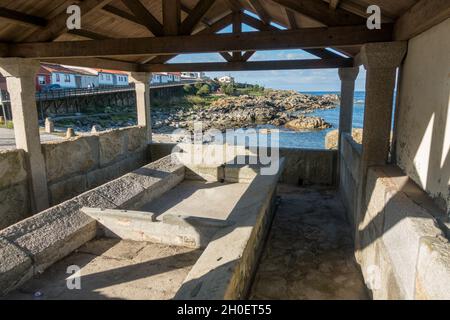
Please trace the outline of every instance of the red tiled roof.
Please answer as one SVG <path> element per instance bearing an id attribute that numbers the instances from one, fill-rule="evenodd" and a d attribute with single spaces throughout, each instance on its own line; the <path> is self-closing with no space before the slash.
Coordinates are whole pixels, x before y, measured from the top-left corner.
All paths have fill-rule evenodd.
<path id="1" fill-rule="evenodd" d="M 126 72 L 116 70 L 102 69 L 94 69 L 100 73 L 118 74 L 124 75 L 128 75 L 128 73 Z"/>

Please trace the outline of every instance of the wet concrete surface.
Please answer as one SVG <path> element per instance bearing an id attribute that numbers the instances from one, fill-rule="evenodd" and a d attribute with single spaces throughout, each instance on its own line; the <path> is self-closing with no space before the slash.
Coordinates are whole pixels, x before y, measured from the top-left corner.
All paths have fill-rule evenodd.
<path id="1" fill-rule="evenodd" d="M 281 202 L 275 217 L 257 272 L 250 297 L 252 299 L 333 300 L 364 300 L 369 298 L 367 290 L 360 270 L 354 258 L 354 249 L 350 227 L 346 219 L 345 210 L 336 191 L 325 188 L 305 188 L 280 185 L 279 192 Z"/>

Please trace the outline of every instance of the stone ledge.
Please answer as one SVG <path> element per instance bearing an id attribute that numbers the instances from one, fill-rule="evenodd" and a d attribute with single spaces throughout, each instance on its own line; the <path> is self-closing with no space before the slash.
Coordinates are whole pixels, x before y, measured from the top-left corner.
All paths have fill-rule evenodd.
<path id="1" fill-rule="evenodd" d="M 384 166 L 369 168 L 367 190 L 365 202 L 365 221 L 360 227 L 360 251 L 357 256 L 367 280 L 367 268 L 373 265 L 380 268 L 382 278 L 380 287 L 373 290 L 374 299 L 386 299 L 390 298 L 403 299 L 414 299 L 417 295 L 422 296 L 428 292 L 417 292 L 416 278 L 424 271 L 420 270 L 420 254 L 427 254 L 422 245 L 424 238 L 444 239 L 442 230 L 438 226 L 435 216 L 439 215 L 428 202 L 423 199 L 427 195 L 416 186 L 395 166 Z M 446 244 L 435 250 L 436 262 L 427 264 L 427 273 L 441 272 L 445 264 L 438 264 L 450 255 L 450 247 L 447 240 L 442 240 Z M 421 284 L 420 290 L 424 290 L 425 286 Z M 435 291 L 434 297 L 439 296 Z"/>
<path id="2" fill-rule="evenodd" d="M 107 209 L 115 209 L 136 198 L 136 194 L 129 191 L 140 192 L 151 189 L 154 185 L 163 186 L 174 176 L 184 176 L 184 168 L 181 164 L 173 162 L 171 158 L 167 157 L 144 167 L 119 179 L 115 180 L 29 218 L 6 229 L 0 231 L 0 239 L 4 239 L 18 250 L 33 261 L 33 272 L 24 272 L 24 260 L 0 260 L 0 270 L 5 269 L 9 270 L 6 278 L 0 278 L 0 291 L 4 294 L 15 288 L 24 281 L 31 278 L 35 273 L 43 271 L 51 265 L 63 258 L 88 241 L 94 238 L 97 232 L 97 222 L 81 211 L 82 207 L 95 207 Z M 138 185 L 137 189 L 127 190 L 123 186 L 129 186 L 130 179 Z M 112 202 L 112 194 L 121 195 Z M 22 279 L 15 284 L 11 279 Z"/>

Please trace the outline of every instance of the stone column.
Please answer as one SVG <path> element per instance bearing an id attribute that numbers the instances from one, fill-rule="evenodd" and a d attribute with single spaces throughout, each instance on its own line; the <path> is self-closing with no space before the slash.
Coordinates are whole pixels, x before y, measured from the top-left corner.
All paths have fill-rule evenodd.
<path id="1" fill-rule="evenodd" d="M 138 125 L 146 127 L 147 137 L 147 141 L 149 144 L 152 140 L 151 115 L 150 98 L 150 87 L 151 73 L 141 72 L 134 72 L 129 75 L 130 82 L 135 84 L 136 98 L 137 115 L 138 121 Z"/>
<path id="2" fill-rule="evenodd" d="M 407 42 L 391 42 L 387 43 L 377 43 L 367 44 L 363 46 L 360 53 L 354 61 L 358 64 L 362 64 L 367 71 L 366 80 L 366 92 L 364 120 L 363 142 L 360 169 L 360 175 L 358 183 L 356 222 L 357 229 L 355 235 L 356 256 L 359 261 L 362 248 L 362 238 L 365 237 L 362 233 L 365 229 L 364 224 L 366 220 L 366 208 L 365 204 L 366 194 L 373 191 L 367 189 L 367 171 L 370 166 L 381 165 L 387 164 L 389 155 L 394 97 L 396 74 L 397 67 L 400 67 L 407 50 Z"/>
<path id="3" fill-rule="evenodd" d="M 46 169 L 45 163 L 41 147 L 39 129 L 37 108 L 35 98 L 35 80 L 36 74 L 40 66 L 38 62 L 32 60 L 16 58 L 5 58 L 0 60 L 0 72 L 6 77 L 7 85 L 10 96 L 15 135 L 16 147 L 26 151 L 27 155 L 32 196 L 32 211 L 37 212 L 47 209 L 49 204 Z"/>
<path id="4" fill-rule="evenodd" d="M 342 133 L 352 133 L 353 115 L 354 96 L 355 82 L 359 72 L 358 66 L 353 68 L 339 68 L 339 75 L 341 82 L 341 101 L 340 110 L 339 131 L 339 135 L 338 146 L 342 145 L 341 144 Z"/>
<path id="5" fill-rule="evenodd" d="M 392 42 L 390 43 L 374 43 L 364 45 L 360 53 L 357 58 L 357 62 L 361 63 L 367 71 L 366 82 L 366 96 L 364 118 L 363 148 L 362 159 L 363 175 L 368 167 L 374 165 L 383 165 L 387 163 L 389 154 L 392 120 L 396 74 L 396 70 L 400 65 L 406 53 L 407 47 L 407 42 Z"/>

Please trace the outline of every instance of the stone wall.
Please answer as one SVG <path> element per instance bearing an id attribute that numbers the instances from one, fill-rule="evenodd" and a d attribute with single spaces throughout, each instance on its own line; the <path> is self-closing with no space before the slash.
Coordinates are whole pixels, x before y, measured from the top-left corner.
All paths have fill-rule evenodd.
<path id="1" fill-rule="evenodd" d="M 8 150 L 6 151 L 0 151 L 0 230 L 16 222 L 28 217 L 30 212 L 30 205 L 28 185 L 28 178 L 25 154 L 24 150 Z"/>
<path id="2" fill-rule="evenodd" d="M 396 147 L 396 157 L 397 163 L 407 174 L 412 179 L 432 196 L 440 207 L 450 213 L 450 158 L 449 154 L 450 146 L 450 112 L 449 108 L 450 84 L 449 72 L 450 68 L 450 42 L 443 39 L 448 39 L 450 27 L 450 19 L 447 20 L 410 40 L 408 47 L 408 52 L 402 68 L 400 83 L 399 105 L 397 118 Z"/>
<path id="3" fill-rule="evenodd" d="M 356 257 L 361 266 L 364 277 L 375 299 L 450 299 L 450 243 L 446 237 L 445 216 L 444 211 L 440 210 L 429 196 L 396 166 L 385 166 L 369 168 L 365 197 L 361 203 L 364 219 L 358 227 L 358 236 Z"/>
<path id="4" fill-rule="evenodd" d="M 55 205 L 116 178 L 142 166 L 147 160 L 145 129 L 141 127 L 131 127 L 127 128 L 104 132 L 87 136 L 78 137 L 67 141 L 46 143 L 42 145 L 46 165 L 48 185 L 51 205 Z"/>
<path id="5" fill-rule="evenodd" d="M 295 148 L 280 148 L 280 157 L 284 158 L 286 163 L 285 168 L 280 178 L 280 182 L 295 185 L 335 185 L 337 151 L 333 150 L 293 149 Z M 155 143 L 150 145 L 150 158 L 154 161 L 166 156 L 170 154 L 175 146 L 175 144 L 161 143 Z"/>
<path id="6" fill-rule="evenodd" d="M 339 166 L 340 173 L 339 190 L 342 200 L 346 209 L 349 221 L 354 228 L 355 226 L 356 217 L 357 211 L 357 203 L 360 184 L 360 174 L 361 160 L 362 146 L 354 141 L 352 137 L 348 134 L 344 133 L 342 136 Z"/>

